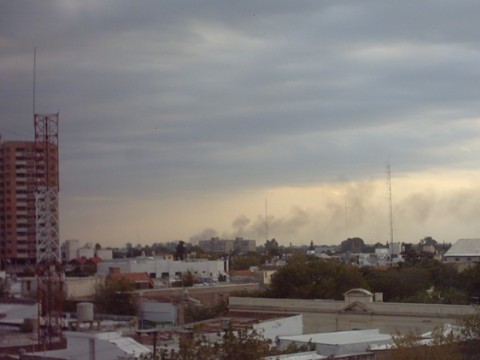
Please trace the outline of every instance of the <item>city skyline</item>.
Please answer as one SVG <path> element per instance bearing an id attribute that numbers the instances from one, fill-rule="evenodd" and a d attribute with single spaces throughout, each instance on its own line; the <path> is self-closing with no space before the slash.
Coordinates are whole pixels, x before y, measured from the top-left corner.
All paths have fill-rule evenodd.
<path id="1" fill-rule="evenodd" d="M 33 140 L 32 88 L 34 47 L 37 53 L 36 112 L 60 114 L 60 237 L 111 246 L 159 242 L 241 236 L 263 242 L 266 237 L 265 216 L 268 212 L 268 236 L 283 244 L 337 244 L 348 237 L 361 237 L 366 243 L 387 242 L 390 237 L 386 162 L 391 164 L 394 241 L 417 242 L 428 235 L 440 242 L 454 242 L 460 238 L 480 237 L 480 163 L 479 40 L 480 25 L 476 18 L 480 4 L 464 1 L 433 3 L 425 0 L 390 3 L 383 1 L 277 1 L 229 3 L 214 1 L 143 2 L 139 5 L 124 1 L 45 1 L 41 2 L 13 1 L 0 5 L 0 99 L 1 105 L 0 132 L 3 140 Z"/>

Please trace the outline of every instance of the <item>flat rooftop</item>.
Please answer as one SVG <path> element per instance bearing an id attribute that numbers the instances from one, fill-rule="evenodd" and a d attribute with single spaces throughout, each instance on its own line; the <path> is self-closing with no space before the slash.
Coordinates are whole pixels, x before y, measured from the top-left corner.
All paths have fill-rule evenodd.
<path id="1" fill-rule="evenodd" d="M 363 330 L 345 331 L 326 333 L 320 333 L 291 336 L 284 336 L 278 337 L 283 340 L 308 343 L 310 341 L 316 344 L 343 345 L 347 344 L 371 342 L 386 341 L 391 341 L 392 339 L 391 335 L 379 333 L 379 329 L 372 329 L 370 330 Z"/>

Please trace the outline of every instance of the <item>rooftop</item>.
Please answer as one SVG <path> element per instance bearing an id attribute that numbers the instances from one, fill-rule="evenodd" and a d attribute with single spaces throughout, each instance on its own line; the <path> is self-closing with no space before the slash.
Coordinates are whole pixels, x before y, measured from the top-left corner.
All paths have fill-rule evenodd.
<path id="1" fill-rule="evenodd" d="M 459 239 L 443 256 L 470 256 L 475 255 L 480 256 L 480 239 Z"/>
<path id="2" fill-rule="evenodd" d="M 391 335 L 379 333 L 379 329 L 373 329 L 369 330 L 363 330 L 345 331 L 326 333 L 320 333 L 291 336 L 283 336 L 279 338 L 284 340 L 308 343 L 310 341 L 316 344 L 322 344 L 341 345 L 357 343 L 361 343 L 375 341 L 391 341 L 392 339 Z"/>

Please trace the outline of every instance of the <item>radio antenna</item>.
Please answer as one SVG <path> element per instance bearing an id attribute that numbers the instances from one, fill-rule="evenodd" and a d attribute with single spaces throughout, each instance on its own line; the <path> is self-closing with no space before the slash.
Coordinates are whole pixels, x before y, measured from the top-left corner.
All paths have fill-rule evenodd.
<path id="1" fill-rule="evenodd" d="M 36 107 L 35 99 L 36 93 L 36 47 L 34 47 L 34 51 L 33 68 L 33 84 L 32 89 L 33 95 L 32 93 L 33 105 L 32 103 L 33 111 L 33 117 L 35 117 Z"/>

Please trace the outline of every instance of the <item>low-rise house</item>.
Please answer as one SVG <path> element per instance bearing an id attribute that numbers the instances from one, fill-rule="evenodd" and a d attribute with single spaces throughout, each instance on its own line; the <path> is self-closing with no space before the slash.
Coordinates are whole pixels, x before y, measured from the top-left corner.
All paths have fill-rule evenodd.
<path id="1" fill-rule="evenodd" d="M 149 274 L 145 272 L 131 273 L 122 273 L 119 268 L 110 268 L 110 272 L 106 278 L 107 281 L 116 281 L 123 280 L 134 283 L 137 290 L 140 289 L 150 289 L 154 287 L 154 283 L 153 279 L 149 275 Z"/>
<path id="2" fill-rule="evenodd" d="M 230 282 L 233 283 L 252 283 L 257 281 L 257 279 L 254 271 L 248 270 L 232 270 L 229 272 Z"/>
<path id="3" fill-rule="evenodd" d="M 267 286 L 271 285 L 271 281 L 272 277 L 277 271 L 278 267 L 274 266 L 263 266 L 255 272 L 256 280 L 257 281 L 263 286 Z"/>
<path id="4" fill-rule="evenodd" d="M 72 259 L 68 264 L 66 269 L 67 276 L 71 275 L 76 276 L 85 276 L 92 275 L 97 273 L 97 265 L 103 261 L 100 257 L 96 257 L 87 258 L 83 257 Z"/>
<path id="5" fill-rule="evenodd" d="M 443 256 L 443 261 L 449 263 L 454 263 L 459 264 L 460 268 L 464 268 L 476 263 L 480 262 L 480 239 L 459 239 Z"/>

